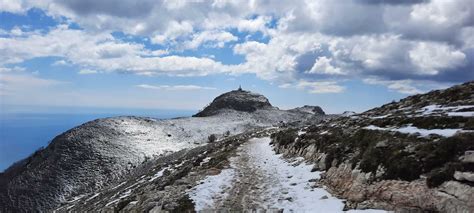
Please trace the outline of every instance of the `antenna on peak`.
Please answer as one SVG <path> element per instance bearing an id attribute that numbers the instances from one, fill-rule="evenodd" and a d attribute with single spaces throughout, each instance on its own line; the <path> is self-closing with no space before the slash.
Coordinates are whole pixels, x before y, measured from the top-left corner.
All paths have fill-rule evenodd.
<path id="1" fill-rule="evenodd" d="M 241 85 L 239 85 L 238 91 L 242 91 Z"/>

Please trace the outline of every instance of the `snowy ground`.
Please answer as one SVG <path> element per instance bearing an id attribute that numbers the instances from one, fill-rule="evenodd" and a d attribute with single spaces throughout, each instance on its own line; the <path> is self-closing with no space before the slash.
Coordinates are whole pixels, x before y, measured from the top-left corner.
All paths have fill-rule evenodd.
<path id="1" fill-rule="evenodd" d="M 269 143 L 270 138 L 254 138 L 241 146 L 236 152 L 236 156 L 231 158 L 230 168 L 223 170 L 220 174 L 213 176 L 209 176 L 198 185 L 188 192 L 191 198 L 194 202 L 198 211 L 216 209 L 248 210 L 251 209 L 268 209 L 272 210 L 284 209 L 284 212 L 342 212 L 344 205 L 342 200 L 332 196 L 325 190 L 314 186 L 314 181 L 319 178 L 320 172 L 311 172 L 312 165 L 306 165 L 301 158 L 292 159 L 288 161 L 275 153 Z M 364 210 L 364 212 L 385 212 L 380 210 Z M 357 212 L 363 210 L 354 210 L 350 212 Z"/>
<path id="2" fill-rule="evenodd" d="M 474 112 L 472 111 L 462 111 L 464 110 L 474 108 L 474 105 L 454 106 L 450 106 L 432 105 L 428 105 L 430 106 L 426 106 L 416 112 L 421 113 L 422 116 L 431 115 L 435 115 L 446 114 L 449 116 L 457 116 L 470 117 L 474 116 Z"/>
<path id="3" fill-rule="evenodd" d="M 389 131 L 394 131 L 407 134 L 419 134 L 421 138 L 422 137 L 426 137 L 430 135 L 431 134 L 435 134 L 440 135 L 446 137 L 450 137 L 454 135 L 459 132 L 467 132 L 470 130 L 454 129 L 422 129 L 415 127 L 410 124 L 406 126 L 397 128 L 393 127 L 394 128 L 384 128 L 371 125 L 363 128 L 366 129 L 372 130 Z"/>

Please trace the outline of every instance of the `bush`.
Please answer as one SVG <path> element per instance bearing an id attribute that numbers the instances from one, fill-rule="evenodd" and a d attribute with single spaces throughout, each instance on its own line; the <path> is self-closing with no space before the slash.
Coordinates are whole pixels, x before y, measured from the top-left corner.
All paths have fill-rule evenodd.
<path id="1" fill-rule="evenodd" d="M 297 137 L 297 133 L 296 129 L 286 129 L 288 130 L 283 130 L 272 134 L 271 137 L 276 144 L 282 145 L 286 145 L 294 142 Z"/>
<path id="2" fill-rule="evenodd" d="M 454 179 L 453 178 L 454 173 L 456 170 L 460 170 L 462 166 L 458 163 L 448 163 L 444 165 L 444 167 L 432 170 L 431 172 L 427 174 L 427 178 L 426 182 L 428 186 L 429 187 L 436 187 L 440 185 L 446 181 Z"/>
<path id="3" fill-rule="evenodd" d="M 208 142 L 211 143 L 215 142 L 217 139 L 216 135 L 214 134 L 212 134 L 208 136 Z"/>

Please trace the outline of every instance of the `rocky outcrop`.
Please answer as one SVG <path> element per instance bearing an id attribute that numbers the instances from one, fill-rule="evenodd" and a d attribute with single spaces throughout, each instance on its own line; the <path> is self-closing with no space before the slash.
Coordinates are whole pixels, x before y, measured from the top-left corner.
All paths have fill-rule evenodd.
<path id="1" fill-rule="evenodd" d="M 391 210 L 399 212 L 424 212 L 428 211 L 441 212 L 474 212 L 474 206 L 471 201 L 474 196 L 474 187 L 468 184 L 455 181 L 447 181 L 438 187 L 432 188 L 428 187 L 425 179 L 421 178 L 413 181 L 391 180 L 377 180 L 378 174 L 362 172 L 359 168 L 355 168 L 348 162 L 337 164 L 336 160 L 331 161 L 327 161 L 328 154 L 319 152 L 317 148 L 313 145 L 299 149 L 292 146 L 281 146 L 277 144 L 274 149 L 288 157 L 301 156 L 308 161 L 314 163 L 314 170 L 325 171 L 321 176 L 320 183 L 326 186 L 331 193 L 347 200 L 346 205 L 347 209 L 366 209 L 371 208 Z"/>
<path id="2" fill-rule="evenodd" d="M 241 89 L 228 92 L 223 94 L 217 97 L 206 107 L 201 111 L 192 117 L 205 117 L 214 115 L 218 114 L 222 110 L 233 110 L 247 112 L 253 112 L 259 109 L 267 109 L 272 108 L 272 106 L 266 97 L 262 95 Z"/>
<path id="3" fill-rule="evenodd" d="M 290 110 L 290 111 L 294 111 L 305 112 L 318 115 L 325 115 L 325 113 L 322 109 L 321 107 L 317 106 L 304 105 L 303 107 L 298 107 Z"/>
<path id="4" fill-rule="evenodd" d="M 451 212 L 470 212 L 474 211 L 474 205 L 470 202 L 474 195 L 474 187 L 454 181 L 449 181 L 436 188 L 429 188 L 424 180 L 406 181 L 393 180 L 373 181 L 370 173 L 364 173 L 357 169 L 352 169 L 350 165 L 342 164 L 337 167 L 331 167 L 322 177 L 322 183 L 330 188 L 333 193 L 345 198 L 349 201 L 347 204 L 349 208 L 363 209 L 368 208 L 378 208 L 401 211 L 428 211 Z"/>

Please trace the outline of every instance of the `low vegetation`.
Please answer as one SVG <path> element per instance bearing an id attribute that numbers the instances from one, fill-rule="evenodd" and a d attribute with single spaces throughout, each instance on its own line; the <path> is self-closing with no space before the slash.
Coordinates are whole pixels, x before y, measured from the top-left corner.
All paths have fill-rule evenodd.
<path id="1" fill-rule="evenodd" d="M 317 152 L 326 154 L 326 160 L 327 170 L 331 165 L 336 166 L 343 162 L 352 164 L 353 168 L 357 167 L 364 172 L 373 174 L 375 180 L 389 179 L 410 181 L 420 178 L 420 174 L 427 176 L 427 184 L 431 187 L 437 186 L 445 181 L 453 179 L 454 170 L 470 170 L 469 166 L 464 166 L 459 162 L 459 158 L 465 151 L 474 149 L 474 133 L 465 133 L 456 135 L 452 137 L 433 140 L 394 132 L 390 132 L 361 129 L 355 129 L 351 130 L 339 128 L 326 128 L 315 126 L 308 128 L 306 133 L 297 138 L 296 130 L 290 129 L 281 131 L 272 135 L 273 142 L 279 146 L 290 146 L 296 150 L 301 150 L 313 144 L 318 148 Z M 327 130 L 325 134 L 320 133 Z"/>

